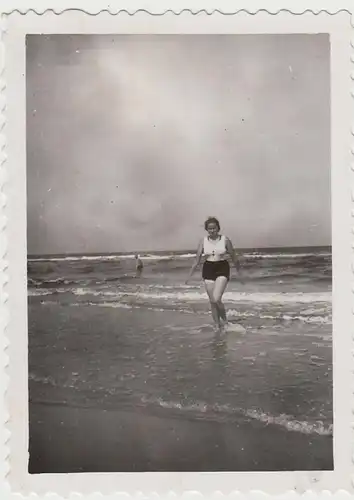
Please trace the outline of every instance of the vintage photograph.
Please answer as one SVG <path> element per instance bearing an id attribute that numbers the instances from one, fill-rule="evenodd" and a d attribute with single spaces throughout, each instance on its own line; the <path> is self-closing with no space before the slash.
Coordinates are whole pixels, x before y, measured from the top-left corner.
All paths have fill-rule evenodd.
<path id="1" fill-rule="evenodd" d="M 26 36 L 26 115 L 29 450 L 29 473 L 180 471 L 258 471 L 333 470 L 332 297 L 330 46 L 329 34 L 149 35 L 105 35 L 31 34 Z"/>

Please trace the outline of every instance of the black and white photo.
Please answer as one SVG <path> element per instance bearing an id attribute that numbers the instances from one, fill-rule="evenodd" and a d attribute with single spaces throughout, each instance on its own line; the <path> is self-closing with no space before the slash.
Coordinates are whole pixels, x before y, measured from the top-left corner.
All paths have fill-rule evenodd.
<path id="1" fill-rule="evenodd" d="M 26 37 L 28 325 L 29 347 L 29 473 L 180 471 L 277 471 L 333 469 L 332 304 L 330 94 L 330 40 L 328 34 L 180 35 L 30 35 Z"/>

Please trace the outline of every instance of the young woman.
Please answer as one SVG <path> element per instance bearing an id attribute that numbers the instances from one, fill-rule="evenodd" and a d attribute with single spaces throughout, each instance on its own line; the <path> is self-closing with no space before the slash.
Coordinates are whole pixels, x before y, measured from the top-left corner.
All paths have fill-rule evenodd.
<path id="1" fill-rule="evenodd" d="M 210 217 L 205 222 L 204 227 L 208 234 L 199 244 L 195 261 L 186 282 L 187 283 L 199 265 L 203 255 L 207 258 L 203 264 L 202 275 L 211 306 L 211 311 L 216 328 L 219 329 L 226 326 L 227 320 L 225 308 L 222 302 L 222 297 L 228 283 L 230 276 L 230 268 L 229 263 L 226 259 L 228 254 L 239 273 L 240 267 L 239 261 L 235 253 L 230 239 L 223 235 L 220 235 L 220 223 L 216 218 Z"/>

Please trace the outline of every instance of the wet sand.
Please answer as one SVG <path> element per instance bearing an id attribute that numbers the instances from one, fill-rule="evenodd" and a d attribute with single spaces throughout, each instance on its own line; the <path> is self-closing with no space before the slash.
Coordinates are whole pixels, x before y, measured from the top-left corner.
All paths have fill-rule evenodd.
<path id="1" fill-rule="evenodd" d="M 234 471 L 325 470 L 333 469 L 332 454 L 332 438 L 328 436 L 308 435 L 287 431 L 278 426 L 265 424 L 254 421 L 235 424 L 160 417 L 137 411 L 106 410 L 68 407 L 58 405 L 38 404 L 30 404 L 31 433 L 29 473 L 109 472 L 176 471 Z"/>

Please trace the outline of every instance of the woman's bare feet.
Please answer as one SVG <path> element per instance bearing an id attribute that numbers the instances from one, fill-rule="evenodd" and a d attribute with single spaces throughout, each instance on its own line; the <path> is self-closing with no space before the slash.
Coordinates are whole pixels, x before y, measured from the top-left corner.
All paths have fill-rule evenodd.
<path id="1" fill-rule="evenodd" d="M 220 327 L 219 327 L 221 332 L 223 332 L 223 333 L 227 331 L 228 324 L 227 320 L 220 320 Z"/>

